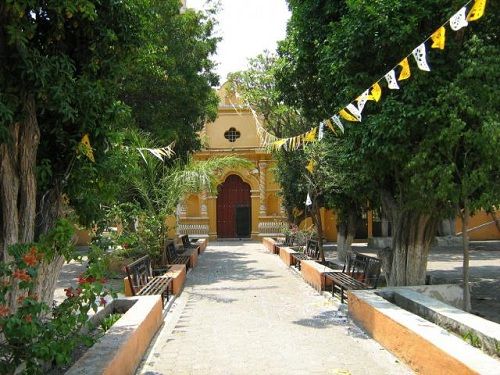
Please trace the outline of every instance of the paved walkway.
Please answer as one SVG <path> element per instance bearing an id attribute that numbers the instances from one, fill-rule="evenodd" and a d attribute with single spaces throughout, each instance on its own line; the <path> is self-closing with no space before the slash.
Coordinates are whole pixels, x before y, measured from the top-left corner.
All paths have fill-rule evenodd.
<path id="1" fill-rule="evenodd" d="M 265 252 L 260 243 L 222 242 L 209 246 L 199 260 L 198 266 L 189 273 L 185 289 L 166 316 L 165 322 L 137 373 L 142 374 L 401 374 L 410 374 L 410 370 L 346 319 L 332 302 L 320 295 L 303 282 L 301 278 L 283 265 L 277 256 Z"/>

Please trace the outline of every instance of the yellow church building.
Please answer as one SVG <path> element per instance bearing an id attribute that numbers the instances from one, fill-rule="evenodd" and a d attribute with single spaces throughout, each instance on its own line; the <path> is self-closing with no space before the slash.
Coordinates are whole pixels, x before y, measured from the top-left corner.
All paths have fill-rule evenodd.
<path id="1" fill-rule="evenodd" d="M 285 219 L 285 213 L 282 208 L 279 192 L 279 185 L 275 182 L 272 171 L 274 164 L 271 154 L 262 147 L 257 130 L 255 119 L 250 110 L 235 95 L 228 92 L 227 86 L 223 85 L 218 91 L 220 100 L 217 119 L 212 123 L 205 124 L 201 136 L 204 147 L 194 155 L 194 159 L 203 160 L 214 156 L 235 155 L 250 160 L 254 167 L 247 169 L 238 169 L 225 171 L 216 194 L 203 193 L 186 197 L 179 205 L 177 211 L 177 233 L 213 239 L 236 238 L 246 238 L 257 239 L 262 236 L 267 236 L 280 233 Z"/>

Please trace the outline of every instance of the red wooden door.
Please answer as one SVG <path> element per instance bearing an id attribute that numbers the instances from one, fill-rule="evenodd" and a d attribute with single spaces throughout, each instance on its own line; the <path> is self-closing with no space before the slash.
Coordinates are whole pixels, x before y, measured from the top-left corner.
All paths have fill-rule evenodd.
<path id="1" fill-rule="evenodd" d="M 217 204 L 217 234 L 218 238 L 235 238 L 239 237 L 237 232 L 236 213 L 236 208 L 246 207 L 250 208 L 251 204 L 250 190 L 250 186 L 246 183 L 237 175 L 231 175 L 218 187 Z M 249 219 L 248 224 L 249 226 L 251 222 Z M 250 232 L 249 227 L 248 229 L 248 235 Z"/>

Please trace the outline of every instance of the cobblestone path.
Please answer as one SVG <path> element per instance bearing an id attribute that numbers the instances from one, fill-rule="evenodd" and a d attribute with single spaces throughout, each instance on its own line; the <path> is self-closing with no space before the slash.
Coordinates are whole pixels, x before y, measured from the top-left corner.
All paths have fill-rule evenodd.
<path id="1" fill-rule="evenodd" d="M 412 372 L 374 341 L 370 339 L 338 312 L 335 304 L 317 293 L 282 263 L 277 256 L 267 253 L 259 243 L 219 242 L 209 246 L 199 259 L 198 266 L 189 273 L 185 289 L 166 316 L 164 325 L 157 336 L 137 373 L 142 374 L 358 374 L 408 374 Z"/>

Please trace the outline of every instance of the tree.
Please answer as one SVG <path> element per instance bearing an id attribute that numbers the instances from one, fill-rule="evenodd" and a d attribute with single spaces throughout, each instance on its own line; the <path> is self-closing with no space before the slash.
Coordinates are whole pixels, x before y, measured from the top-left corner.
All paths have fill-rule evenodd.
<path id="1" fill-rule="evenodd" d="M 143 18 L 144 26 L 142 32 L 144 41 L 121 80 L 121 96 L 126 104 L 131 107 L 133 117 L 137 126 L 145 131 L 155 135 L 159 143 L 175 141 L 178 155 L 185 158 L 189 151 L 199 149 L 200 141 L 195 132 L 199 132 L 206 121 L 213 121 L 217 114 L 218 97 L 212 87 L 218 85 L 218 77 L 213 71 L 215 64 L 210 58 L 215 52 L 219 39 L 213 35 L 214 20 L 211 12 L 203 13 L 190 9 L 180 12 L 179 0 L 146 0 L 147 11 Z"/>
<path id="2" fill-rule="evenodd" d="M 384 99 L 376 105 L 370 102 L 364 112 L 363 123 L 347 127 L 345 139 L 346 150 L 351 150 L 350 157 L 345 159 L 361 178 L 359 184 L 369 179 L 373 197 L 377 193 L 384 209 L 392 221 L 393 233 L 393 244 L 389 268 L 385 269 L 389 285 L 424 284 L 428 253 L 439 220 L 449 215 L 452 209 L 450 202 L 451 195 L 448 183 L 449 163 L 434 147 L 436 139 L 447 142 L 443 135 L 450 127 L 446 109 L 438 99 L 440 88 L 456 80 L 461 69 L 457 60 L 464 42 L 474 33 L 483 34 L 482 26 L 471 23 L 470 27 L 455 34 L 448 29 L 447 47 L 444 52 L 429 51 L 432 73 L 423 73 L 412 63 L 412 77 L 408 83 L 401 82 L 402 90 L 390 93 L 384 85 Z M 327 118 L 358 96 L 376 80 L 417 46 L 457 9 L 455 2 L 442 3 L 434 0 L 402 2 L 395 0 L 378 3 L 369 1 L 337 2 L 337 10 L 316 1 L 291 1 L 292 17 L 289 27 L 287 40 L 281 45 L 280 56 L 290 57 L 289 66 L 278 74 L 281 89 L 288 103 L 294 103 L 312 116 Z M 484 26 L 493 29 L 494 21 Z M 438 121 L 436 113 L 444 114 Z M 325 13 L 322 17 L 316 17 L 319 12 Z M 498 46 L 496 38 L 491 43 Z"/>
<path id="3" fill-rule="evenodd" d="M 458 207 L 461 218 L 464 256 L 463 269 L 465 309 L 470 310 L 468 221 L 471 214 L 480 209 L 494 210 L 500 199 L 500 156 L 497 151 L 500 147 L 500 136 L 498 111 L 495 107 L 496 93 L 500 90 L 498 66 L 500 62 L 500 48 L 498 48 L 498 35 L 494 34 L 475 35 L 466 43 L 459 59 L 460 71 L 455 80 L 442 88 L 439 94 L 439 100 L 446 109 L 449 126 L 441 136 L 446 142 L 437 141 L 435 147 L 449 162 L 450 170 L 448 175 L 450 198 L 454 207 Z M 488 77 L 488 84 L 484 85 L 483 77 Z M 488 22 L 495 22 L 494 16 Z M 439 112 L 438 117 L 445 117 Z"/>
<path id="4" fill-rule="evenodd" d="M 194 132 L 202 121 L 213 116 L 215 97 L 210 88 L 214 76 L 208 59 L 214 48 L 211 23 L 200 15 L 190 11 L 180 16 L 178 1 L 131 0 L 119 2 L 108 0 L 47 1 L 32 0 L 1 2 L 0 7 L 0 151 L 0 193 L 1 213 L 0 256 L 2 261 L 9 260 L 8 247 L 13 244 L 33 242 L 52 229 L 69 204 L 84 225 L 99 219 L 101 206 L 114 200 L 120 188 L 116 183 L 110 183 L 109 169 L 115 161 L 108 161 L 113 143 L 120 139 L 120 129 L 134 127 L 132 115 L 141 126 L 147 123 L 154 135 L 162 140 L 167 138 L 181 140 L 178 153 L 183 156 L 199 143 Z M 39 269 L 36 284 L 40 298 L 50 305 L 56 280 L 65 258 L 61 253 L 52 258 L 45 258 Z M 146 92 L 155 86 L 150 78 L 170 75 L 171 79 L 161 82 L 162 94 L 168 91 L 170 102 L 151 100 L 145 110 L 137 101 L 129 100 L 132 109 L 122 102 L 119 95 L 125 92 Z M 88 134 L 96 163 L 89 161 L 79 145 L 84 134 Z M 141 122 L 147 112 L 164 114 L 150 123 Z M 148 67 L 142 76 L 136 77 L 134 67 L 139 62 Z M 169 109 L 175 110 L 175 117 L 169 122 L 162 123 Z M 162 45 L 169 38 L 167 59 Z M 11 304 L 15 307 L 16 295 L 11 293 Z M 162 33 L 154 32 L 163 27 Z"/>
<path id="5" fill-rule="evenodd" d="M 1 138 L 0 155 L 2 164 L 0 169 L 2 228 L 0 235 L 0 252 L 3 262 L 9 259 L 7 248 L 13 244 L 34 242 L 40 235 L 48 232 L 62 215 L 62 194 L 68 177 L 75 165 L 76 147 L 83 134 L 100 135 L 112 123 L 118 107 L 113 95 L 114 82 L 123 62 L 138 41 L 139 20 L 136 16 L 137 6 L 120 2 L 79 0 L 58 2 L 36 1 L 13 1 L 0 3 L 0 80 L 2 89 L 0 99 Z M 41 264 L 36 283 L 40 298 L 50 305 L 56 279 L 64 258 L 60 255 Z M 11 293 L 11 305 L 16 306 L 16 294 Z M 37 172 L 43 179 L 37 182 Z M 99 148 L 99 142 L 94 142 L 93 146 Z"/>

